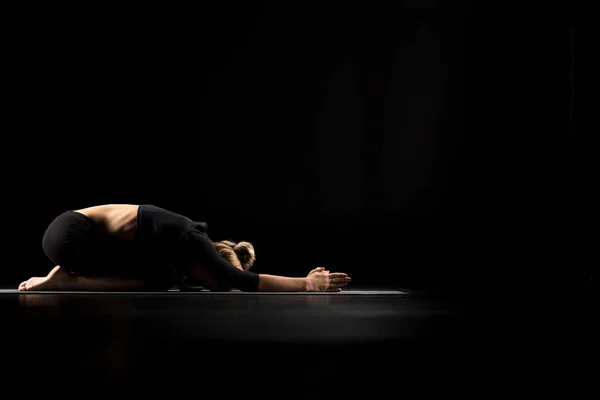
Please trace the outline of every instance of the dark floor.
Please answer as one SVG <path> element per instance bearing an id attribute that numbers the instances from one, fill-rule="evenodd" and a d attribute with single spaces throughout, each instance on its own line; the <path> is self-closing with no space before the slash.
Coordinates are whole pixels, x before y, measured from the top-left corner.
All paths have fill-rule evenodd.
<path id="1" fill-rule="evenodd" d="M 0 291 L 0 302 L 4 338 L 3 359 L 7 368 L 2 374 L 3 380 L 24 389 L 50 387 L 60 396 L 78 396 L 84 389 L 93 394 L 126 390 L 139 395 L 184 394 L 207 398 L 228 398 L 255 393 L 257 398 L 379 398 L 385 395 L 398 398 L 418 393 L 421 399 L 435 395 L 487 398 L 516 394 L 512 391 L 519 387 L 520 394 L 534 395 L 541 364 L 551 363 L 555 355 L 541 345 L 542 339 L 526 329 L 526 319 L 522 318 L 511 325 L 506 317 L 481 314 L 486 307 L 472 307 L 452 296 L 403 291 L 361 288 L 334 294 L 157 293 L 19 293 L 12 290 Z M 540 382 L 547 387 L 551 382 L 542 373 Z"/>

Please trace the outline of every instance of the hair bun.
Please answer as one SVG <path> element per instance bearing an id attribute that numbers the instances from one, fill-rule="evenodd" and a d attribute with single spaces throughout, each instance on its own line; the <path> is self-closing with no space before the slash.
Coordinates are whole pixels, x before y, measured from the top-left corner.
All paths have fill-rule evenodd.
<path id="1" fill-rule="evenodd" d="M 250 242 L 242 241 L 233 246 L 233 249 L 245 270 L 251 268 L 254 263 L 256 258 L 254 247 Z"/>

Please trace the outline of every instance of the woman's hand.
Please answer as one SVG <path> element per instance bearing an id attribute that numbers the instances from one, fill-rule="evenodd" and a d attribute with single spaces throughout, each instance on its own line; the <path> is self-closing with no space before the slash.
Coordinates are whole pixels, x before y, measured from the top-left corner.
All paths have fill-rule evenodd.
<path id="1" fill-rule="evenodd" d="M 338 292 L 342 290 L 341 288 L 349 283 L 351 279 L 346 273 L 331 273 L 322 267 L 318 267 L 309 272 L 306 278 L 307 284 L 307 291 L 322 292 Z"/>

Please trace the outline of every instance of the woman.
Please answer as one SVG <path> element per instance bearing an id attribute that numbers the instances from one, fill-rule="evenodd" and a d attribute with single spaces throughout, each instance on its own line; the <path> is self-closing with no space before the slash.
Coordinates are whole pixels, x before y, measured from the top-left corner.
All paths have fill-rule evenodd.
<path id="1" fill-rule="evenodd" d="M 322 268 L 316 268 L 305 277 L 296 278 L 257 273 L 250 271 L 255 259 L 254 247 L 248 242 L 212 242 L 207 233 L 207 223 L 196 222 L 182 215 L 151 205 L 109 204 L 65 212 L 55 218 L 47 228 L 42 241 L 43 249 L 55 266 L 46 277 L 34 277 L 20 284 L 19 291 L 51 290 L 102 291 L 165 290 L 178 283 L 181 289 L 200 286 L 213 291 L 226 291 L 234 288 L 242 291 L 321 292 L 339 292 L 351 279 L 344 273 L 330 273 Z"/>

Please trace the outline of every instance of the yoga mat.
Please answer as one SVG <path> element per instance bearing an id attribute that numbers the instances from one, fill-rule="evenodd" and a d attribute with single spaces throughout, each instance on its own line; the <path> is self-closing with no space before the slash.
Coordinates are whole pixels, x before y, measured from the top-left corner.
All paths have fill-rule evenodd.
<path id="1" fill-rule="evenodd" d="M 19 291 L 16 289 L 0 289 L 0 295 L 5 294 L 17 294 L 21 295 L 38 294 L 92 294 L 121 295 L 125 294 L 138 295 L 142 294 L 146 295 L 150 294 L 155 295 L 185 295 L 192 296 L 197 295 L 201 296 L 206 295 L 224 295 L 228 296 L 237 295 L 299 295 L 307 296 L 318 295 L 333 295 L 337 296 L 344 295 L 408 295 L 407 292 L 396 290 L 343 290 L 340 292 L 245 292 L 234 290 L 227 292 L 212 292 L 207 290 L 199 291 L 180 291 L 177 289 L 171 289 L 167 291 L 157 292 L 138 291 L 128 292 L 122 292 L 112 291 L 108 292 L 86 291 Z"/>

